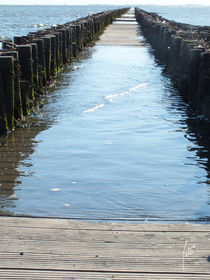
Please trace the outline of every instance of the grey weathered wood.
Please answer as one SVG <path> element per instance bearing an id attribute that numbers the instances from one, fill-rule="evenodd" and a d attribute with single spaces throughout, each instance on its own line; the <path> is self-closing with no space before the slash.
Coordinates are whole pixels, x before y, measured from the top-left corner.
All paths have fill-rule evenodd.
<path id="1" fill-rule="evenodd" d="M 117 223 L 111 223 L 107 222 L 101 223 L 89 223 L 91 222 L 85 223 L 71 220 L 67 219 L 55 219 L 47 218 L 49 219 L 37 218 L 32 219 L 26 217 L 23 222 L 22 218 L 12 217 L 1 217 L 1 226 L 12 227 L 20 227 L 24 223 L 24 227 L 35 228 L 50 228 L 67 229 L 71 228 L 71 230 L 86 230 L 123 231 L 127 230 L 127 224 Z M 175 224 L 173 223 L 162 223 L 160 228 L 159 224 L 151 223 L 143 222 L 145 223 L 141 223 L 141 227 L 139 227 L 139 224 L 133 223 L 128 224 L 129 226 L 129 231 L 148 232 L 191 232 L 203 232 L 210 233 L 210 225 L 202 224 L 180 223 Z M 5 147 L 5 149 L 10 149 L 9 147 Z"/>
<path id="2" fill-rule="evenodd" d="M 10 270 L 6 269 L 2 272 L 1 270 L 0 279 L 7 280 L 13 279 L 22 280 L 40 279 L 45 280 L 55 280 L 59 279 L 72 280 L 84 280 L 88 279 L 95 280 L 133 280 L 138 279 L 151 280 L 151 279 L 155 280 L 159 279 L 160 280 L 184 280 L 188 279 L 193 280 L 209 280 L 209 276 L 203 275 L 199 275 L 187 274 L 183 275 L 177 274 L 160 274 L 156 275 L 154 274 L 136 273 L 132 274 L 126 273 L 112 273 L 90 272 L 83 272 L 61 271 L 56 271 L 22 270 Z"/>
<path id="3" fill-rule="evenodd" d="M 25 218 L 17 217 L 0 217 L 0 228 L 0 279 L 3 279 L 6 270 L 11 280 L 13 276 L 17 279 L 52 279 L 69 279 L 67 277 L 75 277 L 71 279 L 210 279 L 210 263 L 208 259 L 210 255 L 210 225 L 186 224 L 152 224 L 148 223 L 130 224 L 100 223 L 86 223 L 64 219 Z"/>

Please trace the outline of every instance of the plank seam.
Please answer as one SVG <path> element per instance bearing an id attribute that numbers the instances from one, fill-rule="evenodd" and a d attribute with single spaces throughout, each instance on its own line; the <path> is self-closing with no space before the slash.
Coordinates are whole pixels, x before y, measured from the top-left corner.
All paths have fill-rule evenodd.
<path id="1" fill-rule="evenodd" d="M 107 274 L 109 273 L 128 274 L 148 274 L 159 275 L 163 274 L 174 275 L 187 275 L 206 276 L 210 276 L 210 272 L 206 273 L 192 272 L 175 272 L 157 271 L 158 272 L 150 271 L 128 271 L 110 270 L 109 271 L 103 270 L 75 270 L 69 269 L 71 270 L 65 269 L 47 269 L 29 268 L 18 268 L 12 267 L 14 268 L 5 267 L 1 267 L 0 270 L 13 270 L 22 271 L 38 271 L 61 272 L 69 272 L 88 273 L 103 273 Z"/>
<path id="2" fill-rule="evenodd" d="M 177 222 L 184 223 L 182 222 L 189 223 L 187 222 L 191 223 L 195 222 L 199 225 L 206 225 L 206 224 L 210 225 L 210 218 L 200 219 L 154 219 L 145 219 L 127 218 L 97 218 L 69 217 L 62 217 L 52 216 L 54 217 L 48 216 L 43 216 L 23 215 L 18 215 L 18 214 L 13 216 L 7 215 L 0 215 L 0 217 L 13 218 L 24 218 L 43 219 L 50 219 L 54 220 L 54 219 L 75 221 L 76 220 L 81 221 L 79 220 L 90 221 L 101 221 L 99 222 L 106 221 L 111 221 L 137 222 L 145 222 L 149 224 L 148 222 L 157 222 L 155 223 L 164 222 Z"/>
<path id="3" fill-rule="evenodd" d="M 166 230 L 129 230 L 122 230 L 118 229 L 114 230 L 110 229 L 88 229 L 82 228 L 84 229 L 78 228 L 74 228 L 76 229 L 57 227 L 58 228 L 48 227 L 32 227 L 22 226 L 21 224 L 21 229 L 31 229 L 56 230 L 76 231 L 86 231 L 105 232 L 121 232 L 146 233 L 189 233 L 193 234 L 200 233 L 207 233 L 210 231 L 210 227 L 209 230 L 197 230 L 189 231 L 191 230 L 186 231 Z M 12 226 L 2 226 L 2 230 L 4 228 L 20 228 L 20 226 L 14 226 L 10 225 Z"/>

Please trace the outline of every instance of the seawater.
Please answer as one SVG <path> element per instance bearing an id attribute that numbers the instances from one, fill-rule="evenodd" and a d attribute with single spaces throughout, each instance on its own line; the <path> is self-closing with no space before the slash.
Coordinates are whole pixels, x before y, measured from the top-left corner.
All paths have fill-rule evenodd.
<path id="1" fill-rule="evenodd" d="M 100 5 L 88 5 L 80 6 L 72 5 L 74 6 L 64 5 L 54 5 L 50 6 L 44 5 L 16 5 L 0 5 L 0 38 L 12 38 L 15 36 L 19 36 L 26 35 L 28 32 L 35 31 L 57 25 L 58 24 L 63 24 L 75 20 L 79 18 L 88 16 L 90 14 L 101 12 L 107 10 L 118 8 L 118 6 Z"/>
<path id="2" fill-rule="evenodd" d="M 209 175 L 210 123 L 201 117 L 196 116 L 173 87 L 169 79 L 153 56 L 150 46 L 138 47 L 100 46 L 96 45 L 84 52 L 82 59 L 72 64 L 57 81 L 55 86 L 43 100 L 43 107 L 31 117 L 31 123 L 9 135 L 1 138 L 0 157 L 0 196 L 1 214 L 68 217 L 72 218 L 122 220 L 208 220 L 210 208 L 209 203 Z M 144 40 L 140 32 L 139 39 Z"/>
<path id="3" fill-rule="evenodd" d="M 126 6 L 102 5 L 88 5 L 84 6 L 78 5 L 57 5 L 50 6 L 42 5 L 31 5 L 27 6 L 21 5 L 0 5 L 0 38 L 12 38 L 15 36 L 19 36 L 26 35 L 28 32 L 49 27 L 58 24 L 62 24 L 90 14 L 112 9 L 120 8 Z M 138 7 L 150 12 L 156 12 L 162 16 L 169 19 L 191 24 L 200 25 L 210 25 L 210 6 L 170 6 L 148 5 L 139 5 Z"/>
<path id="4" fill-rule="evenodd" d="M 173 20 L 179 22 L 196 25 L 204 25 L 209 26 L 210 24 L 210 16 L 209 18 L 210 10 L 210 5 L 208 6 L 189 5 L 177 6 L 164 6 L 154 5 L 156 6 L 150 5 L 147 5 L 143 6 L 139 6 L 139 8 L 141 8 L 149 12 L 153 12 L 157 13 L 163 17 L 167 19 Z"/>

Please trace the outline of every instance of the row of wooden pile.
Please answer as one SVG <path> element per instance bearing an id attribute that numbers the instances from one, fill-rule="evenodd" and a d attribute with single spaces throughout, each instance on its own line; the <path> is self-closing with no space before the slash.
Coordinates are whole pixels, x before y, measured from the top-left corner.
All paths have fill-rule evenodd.
<path id="1" fill-rule="evenodd" d="M 137 8 L 135 11 L 137 21 L 140 23 L 144 35 L 151 44 L 154 49 L 157 56 L 165 66 L 166 70 L 170 75 L 175 85 L 183 95 L 197 110 L 199 114 L 203 114 L 210 118 L 210 27 L 206 26 L 198 26 L 180 23 L 166 19 L 154 13 L 149 13 Z"/>
<path id="2" fill-rule="evenodd" d="M 26 36 L 16 37 L 12 40 L 3 41 L 0 53 L 0 134 L 6 133 L 15 129 L 15 124 L 30 114 L 32 108 L 36 105 L 39 100 L 41 95 L 45 92 L 62 68 L 73 61 L 82 49 L 99 36 L 106 26 L 110 24 L 114 19 L 127 11 L 127 9 L 118 9 L 116 10 L 106 11 L 83 18 L 78 19 L 78 20 L 44 30 L 40 30 L 36 32 L 31 32 Z"/>

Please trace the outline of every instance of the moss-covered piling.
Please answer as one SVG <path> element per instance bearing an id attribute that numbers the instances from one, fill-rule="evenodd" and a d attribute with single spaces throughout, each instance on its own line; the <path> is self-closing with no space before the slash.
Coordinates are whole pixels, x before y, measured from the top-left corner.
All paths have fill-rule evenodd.
<path id="1" fill-rule="evenodd" d="M 119 17 L 129 9 L 120 9 L 103 12 L 60 25 L 48 29 L 31 32 L 25 36 L 17 36 L 10 40 L 3 41 L 2 48 L 0 52 L 0 134 L 13 130 L 15 126 L 15 120 L 19 121 L 30 113 L 31 109 L 39 100 L 39 96 L 45 92 L 50 84 L 60 71 L 62 67 L 72 62 L 73 59 L 77 57 L 80 51 L 92 41 L 97 38 L 106 26 L 112 22 L 114 18 Z"/>
<path id="2" fill-rule="evenodd" d="M 14 83 L 15 79 L 14 64 L 14 60 L 13 56 L 0 56 L 0 66 L 1 80 L 2 84 L 1 89 L 4 92 L 1 92 L 1 99 L 3 103 L 5 106 L 6 119 L 4 121 L 4 130 L 6 126 L 6 129 L 13 130 L 14 128 L 14 95 L 15 97 L 14 90 Z M 4 108 L 3 111 L 3 116 L 2 116 L 4 119 Z"/>
<path id="3" fill-rule="evenodd" d="M 144 35 L 151 44 L 155 51 L 155 55 L 159 58 L 161 62 L 165 64 L 166 71 L 170 74 L 171 78 L 176 86 L 187 100 L 195 107 L 198 112 L 205 115 L 210 119 L 210 50 L 210 27 L 204 26 L 198 26 L 180 23 L 168 20 L 161 17 L 154 13 L 149 13 L 137 8 L 135 9 L 136 19 L 140 24 Z"/>

